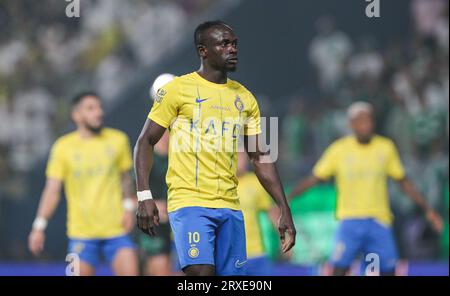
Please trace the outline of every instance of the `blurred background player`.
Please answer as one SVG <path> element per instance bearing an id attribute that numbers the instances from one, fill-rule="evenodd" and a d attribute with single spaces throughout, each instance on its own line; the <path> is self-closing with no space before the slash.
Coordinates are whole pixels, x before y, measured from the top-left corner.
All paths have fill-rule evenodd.
<path id="1" fill-rule="evenodd" d="M 86 92 L 78 95 L 73 99 L 71 116 L 76 125 L 76 130 L 58 139 L 52 148 L 46 171 L 47 180 L 43 191 L 36 218 L 29 236 L 29 249 L 35 255 L 39 255 L 44 247 L 47 222 L 53 214 L 60 200 L 62 186 L 64 185 L 67 201 L 67 234 L 69 238 L 68 253 L 77 253 L 80 259 L 80 275 L 94 275 L 101 255 L 105 257 L 116 275 L 138 275 L 137 257 L 134 246 L 127 234 L 134 227 L 134 211 L 136 202 L 133 196 L 132 181 L 130 175 L 132 164 L 131 152 L 127 136 L 120 131 L 110 128 L 103 127 L 103 117 L 104 113 L 100 99 L 94 92 Z"/>
<path id="2" fill-rule="evenodd" d="M 404 193 L 422 209 L 430 223 L 437 232 L 441 231 L 443 226 L 440 216 L 428 206 L 425 200 L 406 176 L 395 146 L 391 140 L 375 134 L 374 110 L 371 104 L 364 102 L 355 102 L 348 108 L 348 118 L 353 134 L 337 140 L 326 150 L 321 158 L 316 164 L 311 175 L 299 183 L 290 194 L 290 198 L 300 195 L 313 186 L 322 181 L 335 177 L 338 194 L 337 205 L 337 218 L 341 221 L 336 236 L 336 243 L 332 259 L 333 275 L 345 275 L 351 266 L 353 260 L 362 252 L 364 256 L 362 261 L 366 260 L 366 255 L 373 253 L 379 256 L 380 261 L 379 271 L 380 275 L 394 275 L 396 264 L 398 258 L 396 245 L 391 227 L 392 219 L 387 189 L 387 181 L 388 177 L 397 181 Z"/>
<path id="3" fill-rule="evenodd" d="M 167 172 L 168 162 L 169 134 L 167 130 L 154 147 L 154 154 L 153 159 L 154 165 L 150 175 L 150 182 L 153 190 L 155 201 L 159 210 L 160 218 L 160 226 L 155 236 L 151 237 L 141 232 L 139 234 L 139 247 L 144 256 L 144 267 L 143 269 L 144 275 L 163 276 L 167 276 L 172 274 L 171 261 L 171 237 L 170 226 L 168 222 L 167 207 L 167 186 L 165 180 L 165 176 Z M 150 96 L 154 101 L 157 96 L 157 91 L 163 86 L 174 78 L 174 75 L 166 73 L 158 76 L 155 80 L 150 89 Z"/>
<path id="4" fill-rule="evenodd" d="M 272 223 L 276 228 L 278 218 L 280 214 L 278 208 L 274 206 L 270 197 L 260 183 L 256 175 L 248 170 L 249 163 L 248 156 L 243 152 L 238 153 L 237 175 L 239 183 L 237 189 L 242 212 L 244 217 L 246 241 L 247 259 L 247 276 L 266 276 L 271 275 L 271 268 L 272 264 L 265 249 L 263 239 L 263 233 L 260 226 L 259 217 L 261 212 L 267 213 Z"/>

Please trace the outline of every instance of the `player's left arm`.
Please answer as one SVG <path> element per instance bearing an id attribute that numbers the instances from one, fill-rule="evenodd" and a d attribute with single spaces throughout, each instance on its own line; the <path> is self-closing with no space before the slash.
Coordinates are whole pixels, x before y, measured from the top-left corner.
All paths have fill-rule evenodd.
<path id="1" fill-rule="evenodd" d="M 264 188 L 270 195 L 278 206 L 280 210 L 280 214 L 278 224 L 278 229 L 282 245 L 282 251 L 287 252 L 295 245 L 296 231 L 293 221 L 291 212 L 285 196 L 276 166 L 270 159 L 269 152 L 263 152 L 259 149 L 258 140 L 259 135 L 252 135 L 244 137 L 246 151 L 254 168 L 256 176 Z M 288 237 L 286 239 L 286 233 L 288 233 Z"/>
<path id="2" fill-rule="evenodd" d="M 441 232 L 443 228 L 443 223 L 442 219 L 438 213 L 429 206 L 425 199 L 419 191 L 411 180 L 406 176 L 405 171 L 400 159 L 397 149 L 392 141 L 388 147 L 387 153 L 388 157 L 387 168 L 387 172 L 388 176 L 392 178 L 398 182 L 403 192 L 418 206 L 422 209 L 426 216 L 426 217 L 433 227 L 437 232 Z"/>
<path id="3" fill-rule="evenodd" d="M 137 207 L 137 201 L 133 184 L 133 182 L 130 171 L 124 171 L 121 175 L 121 181 L 123 201 L 124 214 L 122 223 L 127 233 L 131 232 L 135 224 L 135 211 Z"/>
<path id="4" fill-rule="evenodd" d="M 128 137 L 124 134 L 118 138 L 119 145 L 118 166 L 120 172 L 122 196 L 122 204 L 124 209 L 124 213 L 122 219 L 122 224 L 126 232 L 129 233 L 134 226 L 135 222 L 135 212 L 137 205 L 137 200 L 132 180 L 131 171 L 133 163 L 130 143 Z"/>
<path id="5" fill-rule="evenodd" d="M 438 233 L 442 232 L 443 226 L 443 222 L 441 216 L 433 209 L 429 206 L 425 199 L 410 179 L 405 177 L 397 181 L 399 184 L 402 190 L 416 205 L 420 207 L 425 214 L 427 219 Z"/>

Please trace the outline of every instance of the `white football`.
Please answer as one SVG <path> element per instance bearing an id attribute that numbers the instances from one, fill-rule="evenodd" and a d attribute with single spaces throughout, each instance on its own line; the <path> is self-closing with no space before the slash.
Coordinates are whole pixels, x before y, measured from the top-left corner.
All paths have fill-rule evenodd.
<path id="1" fill-rule="evenodd" d="M 151 96 L 152 100 L 155 100 L 157 93 L 158 90 L 163 86 L 169 82 L 174 79 L 175 75 L 169 73 L 165 73 L 158 76 L 153 83 L 150 89 L 150 98 Z"/>

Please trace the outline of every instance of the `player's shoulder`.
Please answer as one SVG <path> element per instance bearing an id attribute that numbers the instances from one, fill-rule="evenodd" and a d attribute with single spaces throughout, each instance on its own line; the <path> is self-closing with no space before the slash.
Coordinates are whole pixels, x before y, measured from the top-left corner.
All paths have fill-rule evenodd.
<path id="1" fill-rule="evenodd" d="M 331 143 L 330 148 L 334 148 L 335 149 L 344 147 L 344 148 L 349 146 L 347 145 L 352 145 L 350 144 L 354 142 L 354 137 L 350 135 L 346 136 L 339 138 L 335 140 Z"/>
<path id="2" fill-rule="evenodd" d="M 228 79 L 228 84 L 229 88 L 236 92 L 248 94 L 253 96 L 250 90 L 245 87 L 244 85 L 237 81 L 236 80 Z"/>
<path id="3" fill-rule="evenodd" d="M 255 104 L 258 104 L 256 99 L 252 92 L 243 85 L 237 81 L 229 79 L 228 82 L 228 86 L 233 92 L 237 94 L 238 97 L 244 101 L 244 104 L 249 104 L 247 105 L 251 106 Z"/>
<path id="4" fill-rule="evenodd" d="M 165 85 L 177 86 L 182 84 L 191 83 L 195 83 L 196 79 L 196 73 L 194 72 L 190 72 L 192 73 L 187 73 L 179 76 L 175 76 L 168 84 Z"/>
<path id="5" fill-rule="evenodd" d="M 373 139 L 375 145 L 382 146 L 386 147 L 391 148 L 395 147 L 393 140 L 387 137 L 379 135 L 375 135 Z"/>
<path id="6" fill-rule="evenodd" d="M 79 137 L 77 131 L 73 131 L 63 135 L 56 139 L 56 140 L 53 145 L 54 148 L 59 147 L 71 146 L 75 142 L 76 142 Z"/>
<path id="7" fill-rule="evenodd" d="M 187 77 L 185 77 L 187 74 L 180 76 L 174 76 L 173 79 L 168 82 L 161 87 L 158 91 L 157 95 L 160 96 L 164 96 L 167 91 L 173 92 L 173 91 L 177 90 L 178 86 L 185 81 Z"/>
<path id="8" fill-rule="evenodd" d="M 102 130 L 102 135 L 108 137 L 108 138 L 123 139 L 127 139 L 128 137 L 125 132 L 122 131 L 114 128 L 108 127 L 104 127 Z"/>
<path id="9" fill-rule="evenodd" d="M 195 72 L 191 72 L 191 73 L 184 74 L 179 76 L 175 76 L 172 80 L 163 86 L 158 94 L 158 96 L 163 96 L 168 92 L 174 94 L 174 93 L 182 91 L 184 89 L 195 86 L 197 82 L 196 80 L 196 76 L 197 76 Z"/>

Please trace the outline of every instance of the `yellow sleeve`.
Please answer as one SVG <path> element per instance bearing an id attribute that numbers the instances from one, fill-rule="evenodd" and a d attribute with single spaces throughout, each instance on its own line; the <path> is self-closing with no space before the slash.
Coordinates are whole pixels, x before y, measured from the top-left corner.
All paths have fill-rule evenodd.
<path id="1" fill-rule="evenodd" d="M 178 86 L 176 80 L 171 81 L 159 89 L 157 93 L 157 97 L 148 116 L 148 118 L 163 127 L 167 129 L 172 122 L 178 115 L 179 103 L 179 93 Z"/>
<path id="2" fill-rule="evenodd" d="M 329 147 L 328 147 L 322 156 L 316 164 L 313 169 L 313 175 L 318 178 L 322 180 L 326 180 L 330 178 L 335 175 L 336 171 L 337 161 L 336 156 L 337 158 L 337 149 L 336 144 L 333 144 Z"/>
<path id="3" fill-rule="evenodd" d="M 244 125 L 244 135 L 250 136 L 252 135 L 256 135 L 261 133 L 260 116 L 260 111 L 255 97 L 250 93 L 249 92 L 250 104 L 250 110 L 248 118 L 246 118 L 246 121 Z"/>
<path id="4" fill-rule="evenodd" d="M 119 169 L 122 173 L 123 172 L 129 171 L 132 167 L 132 155 L 129 141 L 128 137 L 124 134 L 121 141 L 121 145 L 119 148 L 120 150 L 118 162 Z"/>
<path id="5" fill-rule="evenodd" d="M 388 176 L 395 180 L 400 180 L 404 178 L 405 178 L 405 171 L 400 159 L 398 152 L 394 144 L 391 142 L 389 146 L 388 159 L 387 163 L 386 172 Z"/>
<path id="6" fill-rule="evenodd" d="M 49 158 L 47 163 L 46 174 L 46 178 L 54 178 L 63 181 L 65 180 L 67 173 L 67 164 L 64 158 L 64 148 L 61 143 L 57 141 L 52 147 Z"/>

